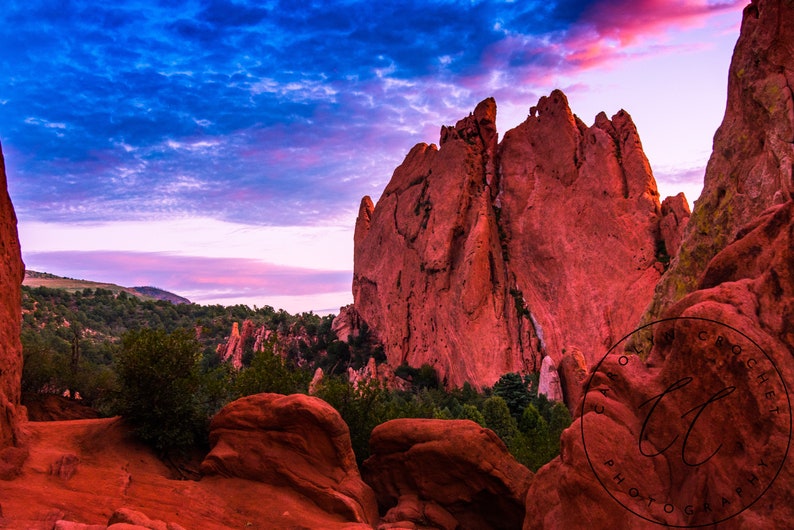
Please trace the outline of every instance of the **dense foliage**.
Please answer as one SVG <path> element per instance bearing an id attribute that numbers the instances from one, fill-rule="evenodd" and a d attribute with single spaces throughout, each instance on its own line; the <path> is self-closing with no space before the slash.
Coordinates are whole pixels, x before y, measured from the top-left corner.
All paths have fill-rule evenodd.
<path id="1" fill-rule="evenodd" d="M 368 441 L 373 428 L 382 422 L 398 418 L 469 419 L 496 432 L 519 461 L 535 470 L 559 453 L 559 434 L 572 422 L 566 406 L 537 395 L 537 375 L 505 374 L 492 388 L 479 392 L 470 386 L 452 390 L 441 389 L 436 372 L 429 366 L 397 368 L 396 375 L 409 383 L 407 391 L 390 390 L 373 380 L 356 387 L 347 380 L 347 368 L 360 369 L 371 357 L 384 361 L 383 352 L 367 329 L 347 342 L 340 342 L 331 328 L 332 317 L 305 313 L 297 316 L 269 308 L 206 306 L 149 301 L 100 289 L 74 292 L 44 288 L 23 288 L 23 390 L 27 393 L 78 391 L 85 402 L 104 413 L 125 415 L 142 438 L 164 453 L 205 443 L 209 418 L 224 405 L 242 396 L 262 392 L 307 393 L 312 373 L 319 367 L 326 373 L 315 394 L 335 407 L 348 424 L 355 453 L 361 462 L 368 456 Z M 250 342 L 244 345 L 243 366 L 239 371 L 221 361 L 216 349 L 227 341 L 232 325 L 248 320 L 273 332 L 256 352 Z"/>

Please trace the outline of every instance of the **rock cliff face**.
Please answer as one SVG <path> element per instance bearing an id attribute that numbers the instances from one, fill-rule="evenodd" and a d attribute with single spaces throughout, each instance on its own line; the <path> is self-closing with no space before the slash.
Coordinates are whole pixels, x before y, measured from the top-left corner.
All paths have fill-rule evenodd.
<path id="1" fill-rule="evenodd" d="M 757 0 L 744 10 L 741 34 L 732 60 L 726 117 L 716 137 L 703 192 L 690 219 L 678 255 L 658 289 L 649 316 L 662 316 L 666 322 L 651 325 L 612 351 L 590 372 L 578 419 L 563 435 L 561 456 L 537 472 L 529 493 L 524 529 L 561 529 L 586 524 L 592 527 L 648 528 L 650 523 L 688 527 L 718 524 L 721 529 L 790 527 L 794 512 L 789 500 L 794 484 L 794 472 L 788 463 L 793 425 L 789 389 L 794 376 L 794 203 L 791 197 L 794 114 L 790 84 L 794 70 L 794 3 L 782 0 Z"/>
<path id="2" fill-rule="evenodd" d="M 794 102 L 791 95 L 794 82 L 794 25 L 790 3 L 783 1 L 753 1 L 744 11 L 740 36 L 735 48 L 729 72 L 727 106 L 723 121 L 715 135 L 713 152 L 707 166 L 702 194 L 697 201 L 683 237 L 682 251 L 659 284 L 648 319 L 660 316 L 664 309 L 694 289 L 700 276 L 712 258 L 734 239 L 739 229 L 769 207 L 790 200 L 794 191 Z"/>
<path id="3" fill-rule="evenodd" d="M 671 307 L 664 317 L 677 319 L 654 327 L 654 347 L 648 342 L 621 346 L 596 369 L 583 402 L 582 415 L 563 435 L 561 455 L 537 473 L 529 492 L 525 529 L 563 529 L 587 524 L 593 527 L 648 528 L 648 521 L 674 526 L 704 526 L 719 522 L 721 528 L 777 528 L 790 526 L 794 511 L 788 499 L 794 486 L 794 472 L 785 463 L 792 430 L 791 402 L 785 385 L 794 379 L 794 241 L 794 200 L 772 208 L 739 232 L 739 238 L 711 260 L 696 290 Z M 649 355 L 646 363 L 632 353 L 636 348 Z"/>
<path id="4" fill-rule="evenodd" d="M 17 444 L 19 440 L 20 401 L 22 362 L 22 351 L 20 337 L 21 285 L 24 275 L 24 270 L 18 237 L 16 216 L 7 189 L 7 182 L 3 156 L 0 148 L 0 346 L 0 422 L 0 457 L 3 449 Z"/>
<path id="5" fill-rule="evenodd" d="M 629 331 L 647 304 L 664 267 L 656 259 L 665 243 L 661 233 L 662 216 L 656 185 L 632 120 L 623 110 L 609 120 L 602 112 L 590 128 L 572 114 L 563 92 L 555 91 L 532 108 L 530 116 L 499 143 L 495 127 L 496 105 L 492 98 L 481 102 L 470 116 L 441 131 L 440 146 L 419 144 L 411 150 L 374 207 L 369 197 L 363 198 L 356 226 L 353 292 L 355 310 L 383 342 L 390 365 L 431 363 L 448 386 L 459 386 L 467 381 L 479 386 L 493 384 L 501 374 L 514 371 L 538 371 L 546 354 L 558 365 L 566 349 L 576 348 L 590 362 L 618 337 Z M 684 224 L 672 223 L 672 233 Z"/>

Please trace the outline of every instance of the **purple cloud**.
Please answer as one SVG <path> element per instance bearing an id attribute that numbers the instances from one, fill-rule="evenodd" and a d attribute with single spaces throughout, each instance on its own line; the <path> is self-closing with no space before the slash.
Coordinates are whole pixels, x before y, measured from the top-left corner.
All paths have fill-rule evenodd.
<path id="1" fill-rule="evenodd" d="M 128 287 L 150 285 L 180 294 L 189 293 L 213 293 L 217 295 L 232 292 L 262 298 L 262 303 L 266 305 L 268 297 L 299 296 L 349 291 L 352 280 L 352 271 L 321 270 L 277 265 L 253 259 L 182 256 L 163 253 L 151 253 L 108 251 L 62 251 L 58 252 L 30 252 L 25 254 L 26 268 L 88 280 L 121 284 Z"/>

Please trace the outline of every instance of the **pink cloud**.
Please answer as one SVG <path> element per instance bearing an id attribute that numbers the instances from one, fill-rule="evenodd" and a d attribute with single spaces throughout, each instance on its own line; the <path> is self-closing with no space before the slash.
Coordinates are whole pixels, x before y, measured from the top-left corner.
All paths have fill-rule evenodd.
<path id="1" fill-rule="evenodd" d="M 24 259 L 29 269 L 94 281 L 114 283 L 128 287 L 148 285 L 172 291 L 177 294 L 196 293 L 202 299 L 208 298 L 203 293 L 243 293 L 263 297 L 263 303 L 267 303 L 267 296 L 299 296 L 348 291 L 352 280 L 352 272 L 282 266 L 253 259 L 239 258 L 220 258 L 185 256 L 157 253 L 110 251 L 59 251 L 25 253 Z"/>
<path id="2" fill-rule="evenodd" d="M 711 16 L 723 13 L 738 11 L 747 4 L 747 0 L 728 0 L 717 2 L 706 0 L 611 0 L 613 1 L 596 3 L 582 18 L 583 25 L 592 27 L 601 39 L 617 39 L 622 45 L 633 44 L 640 36 L 669 30 L 672 27 L 701 27 Z"/>

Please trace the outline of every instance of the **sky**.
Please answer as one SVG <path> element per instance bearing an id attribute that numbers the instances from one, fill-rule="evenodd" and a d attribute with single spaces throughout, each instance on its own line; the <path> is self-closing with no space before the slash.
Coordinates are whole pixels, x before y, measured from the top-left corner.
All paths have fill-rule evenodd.
<path id="1" fill-rule="evenodd" d="M 416 142 L 438 143 L 440 128 L 468 115 L 480 100 L 495 96 L 500 136 L 526 119 L 529 108 L 557 87 L 565 91 L 573 111 L 589 126 L 601 110 L 612 116 L 623 108 L 633 116 L 663 197 L 684 191 L 691 205 L 699 194 L 713 136 L 725 110 L 728 67 L 746 0 L 703 0 L 383 1 L 293 2 L 238 0 L 4 0 L 0 20 L 0 139 L 27 269 L 127 286 L 154 285 L 203 304 L 271 306 L 293 312 L 333 313 L 352 301 L 353 229 L 361 197 L 369 195 L 376 201 L 395 169 Z"/>

